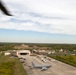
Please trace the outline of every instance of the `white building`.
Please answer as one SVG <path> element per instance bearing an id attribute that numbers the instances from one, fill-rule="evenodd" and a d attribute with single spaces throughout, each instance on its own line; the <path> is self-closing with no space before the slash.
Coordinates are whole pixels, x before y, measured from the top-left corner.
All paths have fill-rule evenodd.
<path id="1" fill-rule="evenodd" d="M 12 54 L 9 52 L 5 52 L 4 54 L 5 56 L 10 55 Z"/>
<path id="2" fill-rule="evenodd" d="M 20 57 L 27 55 L 30 55 L 31 54 L 29 50 L 18 50 L 17 52 L 17 56 Z"/>

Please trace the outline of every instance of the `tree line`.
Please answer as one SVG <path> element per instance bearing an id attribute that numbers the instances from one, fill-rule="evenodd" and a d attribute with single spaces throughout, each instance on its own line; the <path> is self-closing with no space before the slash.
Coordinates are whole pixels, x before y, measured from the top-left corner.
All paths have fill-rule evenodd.
<path id="1" fill-rule="evenodd" d="M 59 50 L 62 49 L 71 51 L 76 50 L 76 44 L 50 44 L 38 43 L 0 43 L 0 50 L 10 50 L 14 49 L 14 46 L 18 46 L 22 44 L 29 45 L 29 47 L 37 46 L 38 47 L 47 47 L 47 49 L 55 50 Z"/>

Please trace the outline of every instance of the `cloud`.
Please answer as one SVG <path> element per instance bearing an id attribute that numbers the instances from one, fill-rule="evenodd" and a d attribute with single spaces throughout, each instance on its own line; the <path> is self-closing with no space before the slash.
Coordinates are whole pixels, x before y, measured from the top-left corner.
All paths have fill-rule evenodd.
<path id="1" fill-rule="evenodd" d="M 69 0 L 71 1 L 67 0 L 11 0 L 13 1 L 9 0 L 3 0 L 6 4 L 6 5 L 11 12 L 11 13 L 15 15 L 11 17 L 4 16 L 1 12 L 0 15 L 0 28 L 7 29 L 23 30 L 28 31 L 35 31 L 40 32 L 60 34 L 71 34 L 76 35 L 76 1 L 74 0 Z"/>

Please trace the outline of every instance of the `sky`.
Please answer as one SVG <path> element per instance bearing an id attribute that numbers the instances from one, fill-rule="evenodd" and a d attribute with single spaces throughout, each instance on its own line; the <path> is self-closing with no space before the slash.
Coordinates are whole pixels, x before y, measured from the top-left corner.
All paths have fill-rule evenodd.
<path id="1" fill-rule="evenodd" d="M 65 43 L 76 44 L 76 0 L 2 0 L 13 16 L 8 16 L 4 15 L 0 10 L 0 42 L 16 42 L 33 43 Z"/>

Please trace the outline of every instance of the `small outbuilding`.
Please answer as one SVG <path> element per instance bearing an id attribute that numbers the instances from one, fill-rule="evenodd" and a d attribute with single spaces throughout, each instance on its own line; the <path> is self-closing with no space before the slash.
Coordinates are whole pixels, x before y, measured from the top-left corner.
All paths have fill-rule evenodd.
<path id="1" fill-rule="evenodd" d="M 5 52 L 4 54 L 5 56 L 10 55 L 12 54 L 9 52 Z"/>

